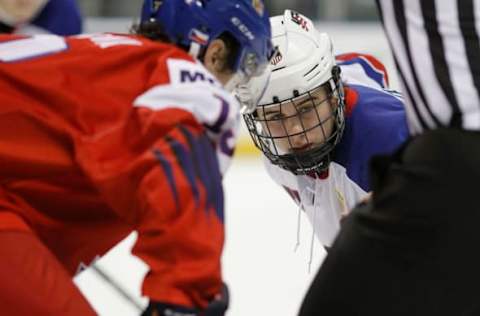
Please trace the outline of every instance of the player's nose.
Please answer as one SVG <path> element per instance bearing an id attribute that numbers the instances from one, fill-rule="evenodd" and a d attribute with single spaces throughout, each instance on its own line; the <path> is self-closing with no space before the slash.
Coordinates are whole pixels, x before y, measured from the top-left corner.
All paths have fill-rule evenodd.
<path id="1" fill-rule="evenodd" d="M 305 127 L 304 125 L 299 118 L 291 118 L 290 123 L 288 127 L 288 133 L 290 137 L 291 145 L 291 150 L 294 151 L 299 151 L 304 150 L 309 146 L 309 142 L 306 133 Z"/>

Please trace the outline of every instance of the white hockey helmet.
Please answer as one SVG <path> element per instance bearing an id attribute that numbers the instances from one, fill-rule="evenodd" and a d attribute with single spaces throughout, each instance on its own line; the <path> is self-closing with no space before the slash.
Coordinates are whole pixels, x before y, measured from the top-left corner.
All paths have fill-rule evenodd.
<path id="1" fill-rule="evenodd" d="M 49 0 L 0 0 L 0 22 L 1 22 L 9 26 L 14 27 L 28 22 L 34 18 L 46 4 Z"/>
<path id="2" fill-rule="evenodd" d="M 304 174 L 314 171 L 321 172 L 328 167 L 332 150 L 340 140 L 344 127 L 344 101 L 343 90 L 340 78 L 340 68 L 336 65 L 332 42 L 328 34 L 318 32 L 310 19 L 292 10 L 286 10 L 283 15 L 270 18 L 272 29 L 273 44 L 278 47 L 278 52 L 272 59 L 269 67 L 270 75 L 268 83 L 266 77 L 253 78 L 249 84 L 249 90 L 254 91 L 262 91 L 264 95 L 257 97 L 260 99 L 255 112 L 244 114 L 246 125 L 255 144 L 273 164 L 277 165 L 296 174 Z M 316 111 L 318 119 L 314 127 L 310 122 L 308 127 L 302 123 L 303 129 L 302 133 L 308 139 L 307 134 L 316 129 L 325 136 L 322 142 L 313 144 L 305 151 L 278 149 L 279 136 L 272 133 L 269 126 L 279 118 L 269 119 L 264 116 L 265 109 L 276 107 L 282 112 L 282 104 L 296 104 L 296 100 L 310 98 L 311 109 Z M 331 117 L 327 118 L 334 122 L 332 133 L 325 133 L 322 126 L 327 119 L 320 119 L 318 112 L 318 106 L 332 106 Z M 319 88 L 326 89 L 329 101 L 335 98 L 334 102 L 318 102 L 312 95 Z M 292 148 L 291 138 L 298 136 L 298 132 L 294 135 L 285 130 L 285 138 Z M 297 111 L 294 116 L 302 122 L 302 113 Z M 284 114 L 282 119 L 288 118 Z"/>

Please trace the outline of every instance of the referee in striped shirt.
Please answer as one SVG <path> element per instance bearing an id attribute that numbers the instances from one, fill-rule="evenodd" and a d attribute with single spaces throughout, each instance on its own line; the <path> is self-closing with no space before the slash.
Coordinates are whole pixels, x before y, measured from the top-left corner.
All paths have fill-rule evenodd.
<path id="1" fill-rule="evenodd" d="M 371 175 L 374 194 L 371 200 L 356 207 L 345 221 L 341 231 L 304 299 L 300 312 L 301 316 L 319 315 L 352 316 L 480 316 L 480 39 L 480 0 L 376 0 L 382 22 L 391 47 L 399 74 L 406 103 L 411 139 L 393 155 L 375 157 L 371 162 Z"/>

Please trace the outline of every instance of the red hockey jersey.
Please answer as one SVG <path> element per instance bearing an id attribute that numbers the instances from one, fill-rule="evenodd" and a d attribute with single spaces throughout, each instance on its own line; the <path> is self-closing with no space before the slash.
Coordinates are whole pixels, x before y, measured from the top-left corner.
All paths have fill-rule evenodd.
<path id="1" fill-rule="evenodd" d="M 111 34 L 98 34 L 66 38 L 49 35 L 29 37 L 0 35 L 0 229 L 26 229 L 34 231 L 73 276 L 80 262 L 88 263 L 95 257 L 104 253 L 133 230 L 138 230 L 138 239 L 132 253 L 143 259 L 151 268 L 143 284 L 143 294 L 154 300 L 181 305 L 203 307 L 221 288 L 220 258 L 223 244 L 223 197 L 221 177 L 231 157 L 239 120 L 238 104 L 201 64 L 173 45 L 154 42 L 135 36 Z M 11 212 L 21 216 L 25 223 L 9 220 Z"/>

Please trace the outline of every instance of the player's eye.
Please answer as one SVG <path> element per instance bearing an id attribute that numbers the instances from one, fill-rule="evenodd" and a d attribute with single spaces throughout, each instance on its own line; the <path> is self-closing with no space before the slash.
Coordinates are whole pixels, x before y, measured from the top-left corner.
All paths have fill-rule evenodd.
<path id="1" fill-rule="evenodd" d="M 274 113 L 272 113 L 266 114 L 265 119 L 269 121 L 281 120 L 284 117 L 282 113 L 278 112 Z"/>
<path id="2" fill-rule="evenodd" d="M 315 106 L 313 105 L 305 105 L 307 106 L 303 106 L 298 109 L 298 113 L 301 114 L 307 114 L 311 112 L 311 111 L 315 109 Z"/>

